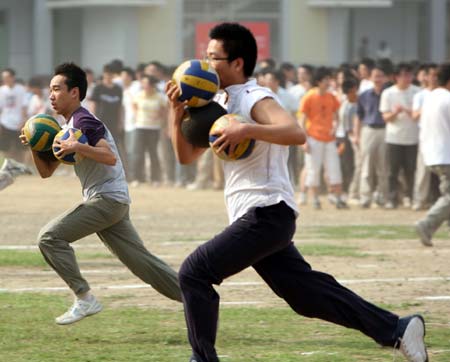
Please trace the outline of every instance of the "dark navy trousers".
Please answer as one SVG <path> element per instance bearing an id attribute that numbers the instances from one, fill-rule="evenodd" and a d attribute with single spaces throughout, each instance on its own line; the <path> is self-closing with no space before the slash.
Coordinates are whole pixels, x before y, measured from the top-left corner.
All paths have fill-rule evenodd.
<path id="1" fill-rule="evenodd" d="M 275 293 L 286 301 L 295 312 L 306 317 L 317 318 L 358 330 L 370 337 L 383 346 L 394 346 L 398 337 L 397 326 L 399 317 L 368 302 L 340 284 L 330 275 L 312 270 L 292 242 L 295 229 L 295 214 L 284 202 L 271 206 L 253 208 L 212 239 L 199 247 L 183 262 L 179 272 L 179 280 L 182 291 L 189 341 L 193 350 L 193 354 L 198 362 L 219 362 L 215 348 L 220 297 L 214 289 L 213 284 L 219 285 L 224 279 L 252 266 Z"/>

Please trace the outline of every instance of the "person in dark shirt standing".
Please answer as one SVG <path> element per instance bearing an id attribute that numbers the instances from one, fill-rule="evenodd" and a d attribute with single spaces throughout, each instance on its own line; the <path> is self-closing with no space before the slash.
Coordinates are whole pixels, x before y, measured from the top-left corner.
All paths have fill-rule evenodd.
<path id="1" fill-rule="evenodd" d="M 384 72 L 380 67 L 377 66 L 371 70 L 371 77 L 374 87 L 365 91 L 359 96 L 357 110 L 357 118 L 355 130 L 356 143 L 361 146 L 361 167 L 360 190 L 360 199 L 361 207 L 366 208 L 370 207 L 372 200 L 372 194 L 376 189 L 377 193 L 376 204 L 383 204 L 386 199 L 387 187 L 386 180 L 387 174 L 385 158 L 386 151 L 385 134 L 385 123 L 379 109 L 380 97 L 387 79 Z"/>
<path id="2" fill-rule="evenodd" d="M 128 168 L 126 162 L 124 143 L 124 114 L 122 102 L 123 92 L 122 88 L 113 82 L 114 76 L 114 70 L 111 64 L 106 64 L 103 68 L 102 82 L 95 86 L 91 97 L 92 105 L 92 113 L 94 114 L 103 121 L 110 131 L 115 141 L 118 148 L 120 157 L 127 172 Z"/>

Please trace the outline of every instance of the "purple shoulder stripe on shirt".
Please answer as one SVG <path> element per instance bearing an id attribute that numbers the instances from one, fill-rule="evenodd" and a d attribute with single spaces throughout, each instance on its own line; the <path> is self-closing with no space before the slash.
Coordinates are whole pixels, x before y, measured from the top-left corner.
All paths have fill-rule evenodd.
<path id="1" fill-rule="evenodd" d="M 100 139 L 105 138 L 105 128 L 104 124 L 93 115 L 86 109 L 81 107 L 73 113 L 73 127 L 81 130 L 88 140 L 88 145 L 94 146 L 98 143 Z"/>

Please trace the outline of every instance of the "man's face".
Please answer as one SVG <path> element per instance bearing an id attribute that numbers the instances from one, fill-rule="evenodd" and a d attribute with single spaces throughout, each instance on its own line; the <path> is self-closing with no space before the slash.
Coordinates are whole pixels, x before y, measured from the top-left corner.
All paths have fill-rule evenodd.
<path id="1" fill-rule="evenodd" d="M 437 72 L 438 74 L 437 68 L 429 68 L 427 76 L 427 82 L 429 87 L 434 89 L 434 88 L 438 87 L 438 83 Z"/>
<path id="2" fill-rule="evenodd" d="M 331 82 L 331 77 L 327 76 L 322 79 L 322 80 L 318 82 L 318 88 L 323 91 L 327 91 L 329 89 Z"/>
<path id="3" fill-rule="evenodd" d="M 412 72 L 407 72 L 409 71 L 402 70 L 396 77 L 396 81 L 397 85 L 401 88 L 406 88 L 410 86 L 412 82 L 413 78 L 413 76 Z"/>
<path id="4" fill-rule="evenodd" d="M 233 74 L 233 70 L 230 63 L 227 59 L 228 55 L 224 52 L 223 47 L 223 43 L 221 40 L 211 39 L 208 44 L 206 55 L 209 62 L 212 68 L 215 69 L 219 76 L 221 88 L 224 88 L 232 84 L 231 82 L 231 78 Z"/>
<path id="5" fill-rule="evenodd" d="M 121 79 L 123 83 L 125 86 L 129 86 L 132 82 L 132 79 L 128 72 L 124 71 L 122 71 L 121 74 Z"/>
<path id="6" fill-rule="evenodd" d="M 110 84 L 113 83 L 114 74 L 110 72 L 103 72 L 103 78 L 102 78 L 104 83 L 106 84 Z"/>
<path id="7" fill-rule="evenodd" d="M 2 80 L 3 84 L 8 86 L 9 87 L 15 86 L 14 85 L 15 81 L 15 77 L 9 72 L 7 71 L 3 71 L 2 74 Z"/>
<path id="8" fill-rule="evenodd" d="M 62 75 L 57 75 L 52 78 L 50 85 L 50 90 L 49 97 L 52 106 L 55 111 L 59 114 L 64 114 L 71 105 L 78 97 L 78 93 L 75 88 L 69 91 L 67 86 L 65 82 L 66 77 Z"/>
<path id="9" fill-rule="evenodd" d="M 266 87 L 270 88 L 273 92 L 277 92 L 279 87 L 279 83 L 275 76 L 273 74 L 269 73 L 266 73 L 264 77 L 264 83 Z"/>
<path id="10" fill-rule="evenodd" d="M 310 81 L 310 76 L 307 70 L 303 67 L 299 67 L 297 70 L 297 78 L 299 83 L 308 82 Z"/>
<path id="11" fill-rule="evenodd" d="M 373 69 L 371 73 L 371 80 L 374 84 L 375 87 L 378 88 L 382 87 L 387 81 L 387 79 L 384 72 L 379 69 Z"/>
<path id="12" fill-rule="evenodd" d="M 358 72 L 360 79 L 366 79 L 369 75 L 369 70 L 365 64 L 359 64 L 358 68 Z"/>

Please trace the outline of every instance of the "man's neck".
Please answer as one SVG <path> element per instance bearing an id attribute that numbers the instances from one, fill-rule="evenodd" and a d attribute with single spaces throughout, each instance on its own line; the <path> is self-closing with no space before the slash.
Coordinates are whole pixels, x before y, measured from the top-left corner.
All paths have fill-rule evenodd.
<path id="1" fill-rule="evenodd" d="M 68 122 L 75 111 L 81 107 L 81 103 L 76 103 L 78 104 L 75 104 L 66 111 L 65 112 L 61 114 L 66 120 Z"/>

